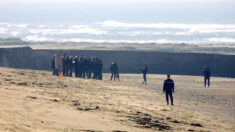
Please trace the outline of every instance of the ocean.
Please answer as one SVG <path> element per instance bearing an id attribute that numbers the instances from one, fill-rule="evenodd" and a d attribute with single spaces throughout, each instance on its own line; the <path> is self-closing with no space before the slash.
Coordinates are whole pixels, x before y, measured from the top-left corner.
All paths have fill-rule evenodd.
<path id="1" fill-rule="evenodd" d="M 179 44 L 183 43 L 192 44 L 235 44 L 235 4 L 227 3 L 196 3 L 192 4 L 188 3 L 169 3 L 153 4 L 149 3 L 111 4 L 98 3 L 66 4 L 39 4 L 35 5 L 35 3 L 5 3 L 0 5 L 1 10 L 0 15 L 0 38 L 10 38 L 8 37 L 20 38 L 25 41 L 34 42 L 94 42 L 101 43 L 105 42 L 112 43 L 164 43 Z"/>

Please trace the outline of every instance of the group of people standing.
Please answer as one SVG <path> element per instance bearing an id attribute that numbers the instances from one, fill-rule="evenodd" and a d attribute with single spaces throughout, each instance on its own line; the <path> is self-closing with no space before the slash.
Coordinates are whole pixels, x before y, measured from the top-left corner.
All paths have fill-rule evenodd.
<path id="1" fill-rule="evenodd" d="M 61 73 L 61 76 L 65 76 L 72 77 L 73 75 L 73 70 L 75 74 L 75 77 L 92 79 L 90 78 L 102 80 L 103 61 L 97 56 L 96 57 L 86 58 L 87 57 L 82 55 L 80 56 L 75 56 L 74 58 L 71 56 L 65 54 L 60 58 L 58 54 L 55 54 L 53 60 L 52 58 L 52 63 L 53 75 L 57 75 L 58 77 Z M 59 71 L 61 70 L 62 72 Z"/>
<path id="2" fill-rule="evenodd" d="M 97 57 L 92 57 L 87 59 L 85 56 L 75 56 L 74 60 L 73 58 L 74 57 L 63 54 L 62 58 L 60 58 L 58 54 L 56 54 L 53 59 L 52 62 L 53 75 L 55 75 L 59 76 L 60 64 L 60 60 L 61 60 L 62 68 L 62 73 L 61 71 L 62 76 L 67 76 L 72 77 L 73 70 L 73 68 L 75 73 L 75 77 L 84 78 L 94 79 L 98 79 L 102 80 L 103 61 Z M 168 73 L 167 78 L 164 82 L 163 87 L 163 93 L 165 93 L 167 105 L 169 104 L 169 99 L 168 99 L 170 96 L 171 105 L 174 105 L 173 101 L 174 85 L 174 81 L 171 79 L 169 74 Z M 110 67 L 111 75 L 111 80 L 114 80 L 118 79 L 119 81 L 119 71 L 118 64 L 114 61 L 113 61 Z M 210 85 L 210 79 L 211 73 L 207 65 L 205 68 L 203 72 L 204 78 L 204 85 L 209 87 Z M 142 70 L 141 71 L 143 74 L 143 80 L 144 78 L 143 84 L 147 84 L 147 80 L 146 76 L 148 72 L 148 67 L 145 63 L 144 66 Z"/>

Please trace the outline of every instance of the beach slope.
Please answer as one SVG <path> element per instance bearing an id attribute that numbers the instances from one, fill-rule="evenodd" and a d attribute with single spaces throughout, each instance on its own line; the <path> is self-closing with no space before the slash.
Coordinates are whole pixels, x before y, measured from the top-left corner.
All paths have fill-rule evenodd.
<path id="1" fill-rule="evenodd" d="M 60 132 L 89 131 L 137 131 L 135 132 L 151 131 L 235 131 L 234 111 L 235 79 L 223 78 L 216 78 L 212 79 L 212 88 L 204 88 L 202 85 L 202 77 L 182 76 L 172 76 L 176 83 L 175 106 L 169 106 L 165 105 L 165 98 L 162 92 L 162 85 L 165 75 L 149 75 L 149 85 L 141 85 L 142 80 L 141 75 L 133 74 L 121 74 L 121 79 L 119 82 L 109 81 L 109 74 L 105 74 L 103 81 L 94 80 L 52 76 L 50 72 L 42 71 L 4 68 L 0 68 L 0 131 L 8 132 L 27 132 L 31 131 L 36 132 L 41 131 Z"/>

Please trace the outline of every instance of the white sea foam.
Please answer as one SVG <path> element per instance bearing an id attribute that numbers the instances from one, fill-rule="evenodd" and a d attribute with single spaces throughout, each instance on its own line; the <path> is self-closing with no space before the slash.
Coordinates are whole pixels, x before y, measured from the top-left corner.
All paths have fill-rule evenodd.
<path id="1" fill-rule="evenodd" d="M 102 40 L 88 39 L 73 38 L 69 39 L 63 39 L 57 42 L 83 42 L 98 43 L 115 43 L 113 44 L 118 43 L 130 43 L 145 44 L 149 43 L 164 44 L 178 44 L 185 43 L 192 44 L 192 42 L 182 41 L 173 41 L 164 39 L 150 40 Z"/>
<path id="2" fill-rule="evenodd" d="M 128 36 L 138 36 L 150 34 L 146 32 L 135 31 L 133 32 L 118 32 L 119 35 Z"/>
<path id="3" fill-rule="evenodd" d="M 235 43 L 235 39 L 229 38 L 210 38 L 208 39 L 210 42 L 223 43 Z"/>
<path id="4" fill-rule="evenodd" d="M 23 28 L 27 28 L 29 26 L 26 24 L 17 24 L 13 26 L 16 26 L 14 27 Z"/>
<path id="5" fill-rule="evenodd" d="M 221 32 L 219 31 L 226 32 L 231 32 L 235 31 L 235 25 L 231 25 L 213 24 L 188 24 L 170 23 L 127 23 L 115 21 L 105 21 L 103 22 L 99 22 L 96 24 L 100 24 L 105 27 L 122 28 L 142 28 L 159 29 L 176 29 L 189 30 L 189 32 L 200 32 L 200 31 L 204 32 L 207 30 L 209 30 L 215 32 Z"/>
<path id="6" fill-rule="evenodd" d="M 107 34 L 107 31 L 102 30 L 94 28 L 93 28 L 86 26 L 70 26 L 72 27 L 64 28 L 59 28 L 53 29 L 49 28 L 43 29 L 30 29 L 29 32 L 35 34 L 52 35 L 57 35 L 74 34 L 87 34 L 98 35 Z"/>
<path id="7" fill-rule="evenodd" d="M 0 23 L 0 24 L 2 27 L 11 28 L 27 28 L 28 26 L 28 24 L 19 24 L 5 23 Z"/>
<path id="8" fill-rule="evenodd" d="M 41 42 L 54 41 L 53 39 L 46 37 L 42 37 L 35 35 L 28 35 L 30 36 L 26 36 L 23 40 L 25 41 L 36 42 Z"/>
<path id="9" fill-rule="evenodd" d="M 20 32 L 15 31 L 11 31 L 13 32 L 10 32 L 12 36 L 16 37 L 21 34 L 20 33 Z"/>
<path id="10" fill-rule="evenodd" d="M 205 44 L 230 43 L 228 44 L 234 43 L 234 38 L 231 36 L 235 36 L 235 25 L 209 24 L 191 24 L 169 23 L 129 23 L 114 21 L 105 21 L 98 23 L 94 23 L 90 25 L 86 24 L 56 24 L 52 25 L 40 24 L 30 24 L 4 23 L 0 23 L 0 37 L 18 37 L 26 41 L 41 42 L 49 41 L 64 42 L 69 41 L 74 42 L 78 42 L 113 43 L 138 43 L 142 44 L 147 43 L 173 43 L 171 44 L 186 43 Z"/>
<path id="11" fill-rule="evenodd" d="M 4 28 L 0 28 L 0 34 L 6 33 L 6 29 Z"/>
<path id="12" fill-rule="evenodd" d="M 39 28 L 46 28 L 48 26 L 44 25 L 39 25 Z"/>

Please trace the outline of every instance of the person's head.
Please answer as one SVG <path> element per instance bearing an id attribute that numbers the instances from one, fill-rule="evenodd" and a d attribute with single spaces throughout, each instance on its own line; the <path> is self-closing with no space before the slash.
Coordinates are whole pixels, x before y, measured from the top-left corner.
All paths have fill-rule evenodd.
<path id="1" fill-rule="evenodd" d="M 170 79 L 170 74 L 168 74 L 167 77 L 167 79 Z"/>
<path id="2" fill-rule="evenodd" d="M 205 69 L 208 69 L 208 67 L 209 66 L 205 65 Z"/>
<path id="3" fill-rule="evenodd" d="M 69 59 L 72 59 L 72 56 L 69 56 Z"/>

